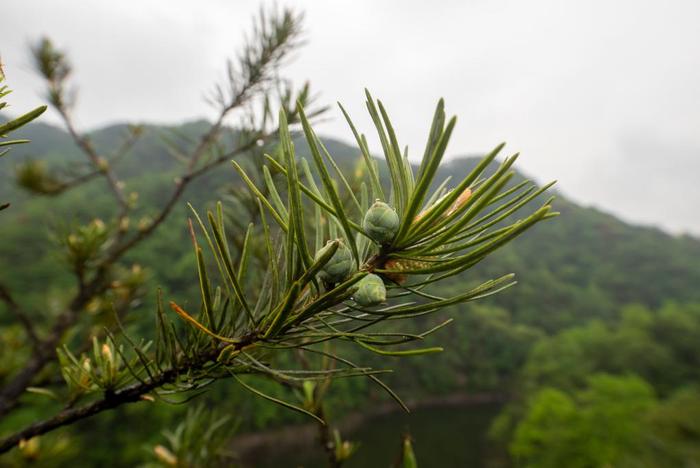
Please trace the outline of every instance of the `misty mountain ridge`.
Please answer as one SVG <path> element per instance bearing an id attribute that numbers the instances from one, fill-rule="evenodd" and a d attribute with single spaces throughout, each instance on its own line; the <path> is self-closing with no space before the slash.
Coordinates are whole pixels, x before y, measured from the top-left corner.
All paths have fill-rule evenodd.
<path id="1" fill-rule="evenodd" d="M 673 236 L 659 229 L 632 225 L 599 210 L 581 206 L 558 193 L 554 205 L 562 215 L 537 227 L 502 249 L 469 273 L 469 278 L 499 276 L 504 273 L 515 272 L 521 284 L 494 299 L 500 305 L 513 311 L 515 320 L 554 330 L 586 318 L 611 314 L 622 304 L 638 302 L 654 307 L 669 301 L 700 301 L 700 240 L 690 236 Z M 35 123 L 16 133 L 16 137 L 32 139 L 32 143 L 15 147 L 0 165 L 0 199 L 11 201 L 14 207 L 3 213 L 4 228 L 0 241 L 0 259 L 13 259 L 12 245 L 27 237 L 27 230 L 31 230 L 37 244 L 35 256 L 27 256 L 36 264 L 54 261 L 41 255 L 40 235 L 34 232 L 38 222 L 42 227 L 57 214 L 86 218 L 111 212 L 113 201 L 105 194 L 100 181 L 94 181 L 56 197 L 40 197 L 20 192 L 12 181 L 13 166 L 28 158 L 46 160 L 48 165 L 58 167 L 72 166 L 84 168 L 84 157 L 75 147 L 66 132 L 51 125 Z M 166 152 L 161 136 L 166 135 L 176 144 L 193 145 L 208 123 L 200 120 L 177 126 L 144 125 L 145 132 L 130 154 L 114 165 L 117 171 L 127 184 L 127 191 L 138 191 L 140 203 L 146 212 L 154 206 L 159 206 L 172 188 L 173 179 L 179 172 L 178 162 Z M 227 187 L 240 183 L 240 179 L 233 169 L 223 165 L 189 187 L 177 211 L 169 221 L 144 248 L 167 250 L 172 258 L 181 258 L 182 270 L 176 275 L 177 268 L 166 269 L 156 276 L 157 284 L 184 285 L 190 272 L 185 266 L 190 260 L 183 222 L 187 216 L 183 205 L 188 201 L 199 209 L 222 197 Z M 353 170 L 360 154 L 357 148 L 337 139 L 323 138 L 328 150 L 345 170 Z M 475 155 L 448 159 L 439 169 L 436 181 L 451 175 L 453 184 L 464 177 L 479 160 Z M 89 134 L 98 149 L 108 155 L 126 133 L 127 125 L 106 126 Z M 184 238 L 180 247 L 161 232 L 168 228 Z M 308 157 L 308 150 L 302 140 L 297 142 L 298 155 Z M 32 278 L 28 272 L 17 277 L 18 282 Z M 519 173 L 515 179 L 523 180 Z"/>
<path id="2" fill-rule="evenodd" d="M 49 166 L 59 167 L 65 163 L 76 163 L 80 168 L 85 162 L 85 157 L 74 145 L 71 138 L 63 128 L 49 123 L 35 122 L 14 133 L 17 137 L 31 140 L 30 144 L 16 147 L 11 158 L 6 158 L 6 164 L 0 165 L 0 194 L 11 180 L 6 176 L 13 171 L 13 164 L 28 158 L 45 160 Z M 177 135 L 173 138 L 173 134 L 187 137 L 194 141 L 211 123 L 202 118 L 184 122 L 180 124 L 166 125 L 143 123 L 144 135 L 124 160 L 118 163 L 117 168 L 120 174 L 126 177 L 137 174 L 142 174 L 150 169 L 165 170 L 174 168 L 174 160 L 166 151 L 161 137 L 167 135 L 177 141 Z M 436 181 L 440 181 L 449 175 L 455 181 L 469 172 L 482 157 L 477 154 L 462 154 L 453 156 L 446 156 L 440 167 Z M 89 131 L 88 136 L 109 155 L 109 149 L 128 133 L 129 123 L 115 123 Z M 628 225 L 646 229 L 656 230 L 672 237 L 698 237 L 690 233 L 672 233 L 662 227 L 626 221 L 600 207 L 582 204 L 571 200 L 563 193 L 566 189 L 557 184 L 549 191 L 557 196 L 557 201 L 563 201 L 613 217 Z M 335 137 L 320 137 L 341 166 L 349 167 L 361 154 L 355 145 Z M 519 171 L 517 162 L 515 166 L 516 179 L 533 178 Z M 299 137 L 302 148 L 301 155 L 308 155 L 305 142 Z M 0 122 L 8 118 L 0 112 Z M 374 155 L 384 162 L 383 157 Z M 534 182 L 550 182 L 538 181 L 535 176 Z M 180 143 L 189 144 L 181 139 Z"/>

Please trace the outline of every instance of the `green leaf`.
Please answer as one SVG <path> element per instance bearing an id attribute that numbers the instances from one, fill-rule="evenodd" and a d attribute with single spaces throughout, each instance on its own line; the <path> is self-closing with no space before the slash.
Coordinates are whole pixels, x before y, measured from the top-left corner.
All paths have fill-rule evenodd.
<path id="1" fill-rule="evenodd" d="M 357 343 L 364 348 L 376 354 L 387 356 L 415 356 L 440 352 L 445 350 L 441 347 L 434 347 L 417 349 L 405 350 L 398 351 L 396 350 L 391 351 L 383 350 L 379 348 L 372 346 L 360 340 L 353 340 Z"/>
<path id="2" fill-rule="evenodd" d="M 314 414 L 302 408 L 292 404 L 280 399 L 273 397 L 262 392 L 250 386 L 244 382 L 231 370 L 231 375 L 237 380 L 239 384 L 249 391 L 267 400 L 292 410 L 300 413 L 304 414 L 313 418 L 325 426 L 325 421 Z"/>
<path id="3" fill-rule="evenodd" d="M 265 338 L 275 337 L 282 328 L 285 322 L 291 313 L 301 290 L 301 286 L 300 282 L 293 283 L 286 296 L 282 304 L 277 309 L 270 313 L 269 318 L 271 317 L 271 321 L 264 335 Z"/>
<path id="4" fill-rule="evenodd" d="M 208 216 L 210 224 L 214 237 L 215 243 L 217 247 L 218 254 L 225 268 L 226 276 L 236 297 L 251 321 L 254 321 L 250 308 L 238 279 L 230 258 L 227 254 L 227 248 L 221 231 L 212 213 L 208 211 Z"/>
<path id="5" fill-rule="evenodd" d="M 456 118 L 453 117 L 449 122 L 445 130 L 441 135 L 436 145 L 434 150 L 430 155 L 428 161 L 425 161 L 425 166 L 419 179 L 415 189 L 411 195 L 408 206 L 405 213 L 402 217 L 400 229 L 395 239 L 395 244 L 400 245 L 405 238 L 413 222 L 425 199 L 444 154 L 452 132 L 456 123 Z"/>
<path id="6" fill-rule="evenodd" d="M 298 175 L 295 154 L 291 137 L 289 133 L 286 117 L 282 109 L 279 116 L 280 122 L 280 138 L 287 164 L 287 178 L 288 184 L 289 224 L 295 228 L 290 231 L 292 236 L 295 240 L 301 256 L 302 263 L 308 268 L 313 261 L 312 257 L 309 251 L 305 235 L 304 214 L 300 193 Z"/>
<path id="7" fill-rule="evenodd" d="M 47 110 L 47 106 L 43 105 L 45 106 L 40 106 L 31 111 L 26 113 L 19 117 L 9 121 L 4 124 L 0 125 L 0 136 L 4 136 L 10 132 L 19 128 L 25 125 L 35 119 Z"/>
<path id="8" fill-rule="evenodd" d="M 349 221 L 331 178 L 324 164 L 317 145 L 318 139 L 311 128 L 303 109 L 299 103 L 298 105 L 300 117 L 307 141 L 318 170 L 320 174 L 322 183 L 334 209 L 337 217 L 343 228 L 346 238 L 357 264 L 359 265 L 359 254 L 353 233 L 351 229 Z"/>
<path id="9" fill-rule="evenodd" d="M 455 202 L 462 192 L 472 184 L 496 157 L 505 145 L 505 143 L 501 143 L 485 157 L 480 162 L 470 173 L 467 177 L 460 182 L 456 187 L 425 216 L 411 227 L 412 234 L 419 233 L 423 232 L 424 228 L 428 226 L 432 226 L 436 220 L 442 216 L 451 205 Z"/>
<path id="10" fill-rule="evenodd" d="M 368 90 L 364 90 L 367 98 L 366 105 L 377 131 L 389 170 L 392 184 L 392 193 L 399 215 L 403 215 L 407 198 L 406 186 L 403 171 L 404 170 L 400 152 L 396 154 L 389 141 L 389 137 L 385 134 L 384 126 L 378 112 L 373 99 Z"/>
<path id="11" fill-rule="evenodd" d="M 266 208 L 268 209 L 277 223 L 283 231 L 287 232 L 289 228 L 287 224 L 284 220 L 286 217 L 282 217 L 255 185 L 242 168 L 236 161 L 231 161 L 235 169 L 241 176 L 246 184 L 249 188 Z"/>
<path id="12" fill-rule="evenodd" d="M 365 164 L 370 176 L 370 184 L 375 198 L 379 198 L 383 201 L 386 201 L 383 191 L 375 162 L 370 154 L 366 143 L 357 131 L 347 112 L 339 102 L 338 104 L 341 110 L 352 131 L 365 162 Z"/>

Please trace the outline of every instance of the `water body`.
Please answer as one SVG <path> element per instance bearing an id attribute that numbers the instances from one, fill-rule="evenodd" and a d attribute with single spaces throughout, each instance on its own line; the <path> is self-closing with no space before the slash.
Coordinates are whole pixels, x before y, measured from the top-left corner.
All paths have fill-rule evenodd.
<path id="1" fill-rule="evenodd" d="M 400 450 L 401 434 L 408 433 L 412 435 L 416 455 L 421 468 L 479 467 L 490 468 L 509 466 L 505 454 L 491 443 L 487 437 L 488 428 L 501 407 L 499 403 L 419 409 L 409 414 L 398 412 L 372 417 L 346 435 L 350 440 L 361 443 L 359 450 L 345 466 L 351 468 L 390 467 Z M 319 468 L 327 466 L 324 452 L 316 445 L 309 448 L 275 453 L 273 446 L 266 454 L 256 456 L 255 466 L 266 468 L 292 467 Z"/>

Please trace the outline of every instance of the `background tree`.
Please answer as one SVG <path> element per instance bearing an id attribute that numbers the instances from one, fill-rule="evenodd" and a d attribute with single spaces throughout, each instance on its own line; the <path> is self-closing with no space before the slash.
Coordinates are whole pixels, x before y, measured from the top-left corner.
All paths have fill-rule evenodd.
<path id="1" fill-rule="evenodd" d="M 693 420 L 699 398 L 696 356 L 700 337 L 698 306 L 669 304 L 655 311 L 636 305 L 625 306 L 614 325 L 597 320 L 582 326 L 562 331 L 535 344 L 517 378 L 517 385 L 524 390 L 499 417 L 493 427 L 494 435 L 508 442 L 513 457 L 527 466 L 604 466 L 610 464 L 617 466 L 662 466 L 692 464 L 698 460 L 698 453 L 692 449 L 700 440 L 700 433 Z M 682 403 L 686 410 L 682 415 L 676 411 Z"/>
<path id="2" fill-rule="evenodd" d="M 47 98 L 63 120 L 68 131 L 86 158 L 88 164 L 69 175 L 49 172 L 43 163 L 29 162 L 18 170 L 18 183 L 37 194 L 58 195 L 95 179 L 102 179 L 113 195 L 116 210 L 107 222 L 97 219 L 84 226 L 71 226 L 60 234 L 75 280 L 75 292 L 57 316 L 50 318 L 50 325 L 37 333 L 36 324 L 27 324 L 27 336 L 41 336 L 32 346 L 31 355 L 20 371 L 5 384 L 0 392 L 0 415 L 9 412 L 46 366 L 56 362 L 56 349 L 63 341 L 67 332 L 82 328 L 81 316 L 86 307 L 98 301 L 114 304 L 120 316 L 126 314 L 137 294 L 141 271 L 138 266 L 125 266 L 122 261 L 128 252 L 153 234 L 170 214 L 190 183 L 231 158 L 260 150 L 276 136 L 269 121 L 274 106 L 292 106 L 287 110 L 291 120 L 296 118 L 293 101 L 297 99 L 308 104 L 310 97 L 307 86 L 297 93 L 277 77 L 276 70 L 299 42 L 301 16 L 285 9 L 282 13 L 261 13 L 254 23 L 254 31 L 236 60 L 228 61 L 228 80 L 215 88 L 211 101 L 218 111 L 217 117 L 188 154 L 181 154 L 173 147 L 173 156 L 182 159 L 183 170 L 163 204 L 156 212 L 145 217 L 136 225 L 131 218 L 137 207 L 138 193 L 129 193 L 113 167 L 114 162 L 125 156 L 142 132 L 138 127 L 132 127 L 121 145 L 110 155 L 100 155 L 92 142 L 76 128 L 71 117 L 76 94 L 68 90 L 68 82 L 72 69 L 64 53 L 54 47 L 50 40 L 42 39 L 33 50 L 36 66 L 47 82 Z M 235 131 L 224 126 L 225 119 L 231 116 L 238 118 L 240 123 Z M 118 304 L 112 299 L 115 294 L 124 296 Z"/>

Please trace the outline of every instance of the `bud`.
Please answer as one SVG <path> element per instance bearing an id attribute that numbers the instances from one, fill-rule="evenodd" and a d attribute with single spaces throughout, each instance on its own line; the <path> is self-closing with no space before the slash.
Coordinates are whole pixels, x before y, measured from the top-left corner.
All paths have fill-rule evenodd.
<path id="1" fill-rule="evenodd" d="M 358 156 L 357 161 L 354 172 L 354 177 L 356 180 L 360 180 L 364 177 L 365 173 L 366 166 L 365 162 L 361 156 Z"/>
<path id="2" fill-rule="evenodd" d="M 140 231 L 144 231 L 148 229 L 150 227 L 152 220 L 152 218 L 148 216 L 143 216 L 139 221 L 137 226 Z"/>
<path id="3" fill-rule="evenodd" d="M 388 270 L 395 270 L 388 273 L 383 273 L 384 276 L 398 284 L 404 284 L 407 278 L 405 272 L 421 269 L 430 266 L 430 262 L 407 259 L 389 259 L 383 264 L 383 269 Z"/>
<path id="4" fill-rule="evenodd" d="M 399 228 L 400 221 L 396 212 L 392 207 L 385 203 L 377 200 L 368 210 L 364 217 L 362 226 L 365 232 L 376 242 L 380 244 L 388 244 L 393 240 Z"/>
<path id="5" fill-rule="evenodd" d="M 333 441 L 332 445 L 335 451 L 335 457 L 338 462 L 343 462 L 349 459 L 356 450 L 356 445 L 349 441 L 342 440 L 341 436 L 338 430 L 334 428 L 333 435 Z"/>
<path id="6" fill-rule="evenodd" d="M 95 218 L 91 223 L 90 227 L 91 227 L 93 231 L 97 234 L 101 234 L 105 232 L 106 230 L 106 226 L 103 220 L 99 219 L 100 218 Z"/>
<path id="7" fill-rule="evenodd" d="M 466 188 L 452 204 L 446 212 L 444 216 L 450 216 L 464 206 L 471 196 L 472 192 L 469 188 Z"/>
<path id="8" fill-rule="evenodd" d="M 91 372 L 92 370 L 91 362 L 89 358 L 85 357 L 82 362 L 82 370 L 79 377 L 79 386 L 85 389 L 89 388 L 92 382 Z"/>
<path id="9" fill-rule="evenodd" d="M 466 188 L 442 215 L 437 219 L 442 219 L 453 214 L 465 205 L 471 196 L 472 193 L 470 188 Z M 438 199 L 438 200 L 422 211 L 415 217 L 413 223 L 415 224 L 434 210 L 445 198 L 449 196 L 451 192 L 448 192 Z"/>
<path id="10" fill-rule="evenodd" d="M 94 298 L 87 304 L 86 308 L 87 312 L 92 313 L 90 314 L 95 314 L 100 311 L 103 305 L 103 301 L 99 298 Z"/>
<path id="11" fill-rule="evenodd" d="M 357 290 L 352 297 L 359 306 L 374 306 L 386 301 L 386 289 L 382 279 L 377 274 L 369 274 L 359 281 Z"/>
<path id="12" fill-rule="evenodd" d="M 139 125 L 131 125 L 131 124 L 127 126 L 129 130 L 133 136 L 140 136 L 143 132 L 144 131 L 143 126 Z"/>
<path id="13" fill-rule="evenodd" d="M 98 157 L 97 162 L 97 167 L 100 171 L 105 172 L 107 172 L 109 168 L 109 164 L 107 160 L 106 159 L 102 157 Z"/>
<path id="14" fill-rule="evenodd" d="M 18 447 L 22 455 L 25 459 L 34 460 L 38 458 L 39 454 L 40 444 L 39 437 L 33 437 L 29 439 L 21 439 L 19 442 Z"/>
<path id="15" fill-rule="evenodd" d="M 356 265 L 350 249 L 340 240 L 339 245 L 335 253 L 320 271 L 319 276 L 321 279 L 329 283 L 336 283 L 345 279 L 353 273 Z M 324 249 L 330 248 L 328 244 L 318 251 L 315 258 L 319 259 L 325 251 Z"/>
<path id="16" fill-rule="evenodd" d="M 16 178 L 19 186 L 31 192 L 42 194 L 57 194 L 65 188 L 65 184 L 53 174 L 49 170 L 44 161 L 33 161 L 29 160 L 19 166 L 16 171 Z"/>
<path id="17" fill-rule="evenodd" d="M 390 259 L 384 264 L 383 269 L 392 270 L 398 270 L 398 271 L 386 273 L 383 273 L 384 276 L 389 279 L 400 285 L 405 283 L 407 279 L 406 274 L 401 273 L 404 269 L 403 265 L 400 262 L 400 260 L 394 259 Z"/>
<path id="18" fill-rule="evenodd" d="M 101 351 L 103 358 L 111 363 L 113 360 L 114 356 L 111 348 L 107 343 L 103 343 Z"/>
<path id="19" fill-rule="evenodd" d="M 402 461 L 402 466 L 408 468 L 417 468 L 417 463 L 416 458 L 414 453 L 410 437 L 405 435 L 403 440 Z"/>
<path id="20" fill-rule="evenodd" d="M 178 466 L 178 460 L 176 456 L 169 450 L 165 447 L 161 445 L 156 445 L 153 450 L 155 455 L 158 459 L 160 461 L 166 465 L 171 466 Z"/>
<path id="21" fill-rule="evenodd" d="M 88 373 L 91 372 L 91 363 L 90 358 L 85 357 L 83 360 L 82 365 L 83 370 Z"/>
<path id="22" fill-rule="evenodd" d="M 80 241 L 79 237 L 75 234 L 69 234 L 67 238 L 67 244 L 71 247 L 77 247 Z"/>
<path id="23" fill-rule="evenodd" d="M 314 404 L 314 399 L 315 401 L 314 395 L 316 387 L 316 383 L 309 380 L 305 380 L 302 385 L 304 396 L 304 403 L 306 408 L 312 408 Z"/>
<path id="24" fill-rule="evenodd" d="M 128 196 L 128 200 L 129 204 L 134 205 L 136 204 L 139 198 L 139 196 L 138 192 L 133 191 L 135 192 L 130 192 Z"/>

